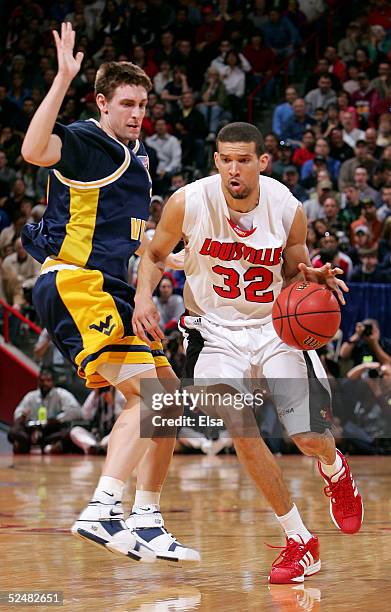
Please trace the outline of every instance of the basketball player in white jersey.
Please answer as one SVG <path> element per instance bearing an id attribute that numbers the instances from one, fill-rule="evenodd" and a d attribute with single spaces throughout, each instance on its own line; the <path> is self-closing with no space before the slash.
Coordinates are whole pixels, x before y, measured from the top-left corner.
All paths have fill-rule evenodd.
<path id="1" fill-rule="evenodd" d="M 346 533 L 355 533 L 360 529 L 363 517 L 363 505 L 345 457 L 337 449 L 325 416 L 330 402 L 326 375 L 315 351 L 304 352 L 287 346 L 276 334 L 271 319 L 272 306 L 282 287 L 300 279 L 326 284 L 344 304 L 343 292 L 348 287 L 335 276 L 343 272 L 327 265 L 319 269 L 311 269 L 306 244 L 306 218 L 302 206 L 284 185 L 271 178 L 261 175 L 268 163 L 261 134 L 254 126 L 246 123 L 231 123 L 218 133 L 215 161 L 219 174 L 199 180 L 179 190 L 168 201 L 152 241 L 140 264 L 133 324 L 136 334 L 145 341 L 147 332 L 157 340 L 163 336 L 158 324 L 159 316 L 152 300 L 157 263 L 166 257 L 183 236 L 186 245 L 185 264 L 186 282 L 184 297 L 188 315 L 184 317 L 188 340 L 186 375 L 199 382 L 205 379 L 237 380 L 253 377 L 271 380 L 280 420 L 302 453 L 317 458 L 320 473 L 326 483 L 325 492 L 330 499 L 330 515 L 336 527 Z M 238 457 L 257 487 L 267 498 L 286 534 L 286 545 L 273 564 L 269 578 L 271 583 L 299 582 L 320 570 L 319 539 L 305 527 L 284 483 L 276 461 L 261 438 L 236 437 L 231 431 Z M 318 401 L 311 400 L 315 384 Z M 283 386 L 294 380 L 287 393 Z M 282 396 L 284 405 L 277 403 Z"/>

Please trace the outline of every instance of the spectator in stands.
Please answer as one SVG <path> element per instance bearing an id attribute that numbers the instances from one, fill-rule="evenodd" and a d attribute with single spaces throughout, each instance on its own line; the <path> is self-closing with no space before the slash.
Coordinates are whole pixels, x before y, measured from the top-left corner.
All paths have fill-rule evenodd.
<path id="1" fill-rule="evenodd" d="M 354 61 L 358 67 L 359 73 L 372 73 L 372 63 L 369 57 L 368 49 L 362 46 L 356 49 L 354 57 Z"/>
<path id="2" fill-rule="evenodd" d="M 209 132 L 207 139 L 209 141 L 214 141 L 221 122 L 224 116 L 227 116 L 226 111 L 228 104 L 228 98 L 225 86 L 221 80 L 219 71 L 211 65 L 207 71 L 206 77 L 201 90 L 201 102 L 197 105 L 197 109 L 202 113 Z"/>
<path id="3" fill-rule="evenodd" d="M 343 192 L 341 196 L 341 205 L 343 218 L 346 224 L 349 225 L 360 217 L 361 213 L 361 204 L 360 199 L 359 192 L 355 185 L 353 184 L 348 184 L 344 187 Z"/>
<path id="4" fill-rule="evenodd" d="M 368 147 L 366 141 L 361 139 L 356 142 L 354 150 L 354 157 L 343 162 L 340 168 L 338 180 L 338 187 L 341 192 L 347 184 L 354 183 L 355 179 L 355 170 L 359 167 L 363 167 L 367 169 L 369 176 L 373 172 L 377 164 L 376 160 L 368 154 Z"/>
<path id="5" fill-rule="evenodd" d="M 312 90 L 316 88 L 318 84 L 320 76 L 329 76 L 331 79 L 331 83 L 333 91 L 338 91 L 340 87 L 340 83 L 338 78 L 330 72 L 330 63 L 328 59 L 324 57 L 318 59 L 318 61 L 316 66 L 313 72 L 307 79 L 304 90 L 306 94 L 307 93 Z"/>
<path id="6" fill-rule="evenodd" d="M 347 69 L 347 80 L 343 84 L 343 88 L 344 92 L 351 96 L 354 92 L 358 90 L 360 86 L 358 80 L 358 76 L 359 72 L 358 68 L 356 64 L 352 62 L 352 63 L 348 64 Z"/>
<path id="7" fill-rule="evenodd" d="M 281 9 L 275 6 L 269 11 L 269 21 L 264 24 L 262 28 L 266 45 L 272 49 L 276 54 L 279 60 L 285 59 L 288 56 L 293 52 L 294 48 L 300 41 L 300 35 L 293 23 L 286 17 L 282 15 Z M 290 71 L 292 71 L 292 64 L 290 67 Z"/>
<path id="8" fill-rule="evenodd" d="M 380 99 L 385 99 L 390 96 L 391 92 L 391 67 L 389 62 L 380 62 L 378 68 L 378 76 L 372 80 L 371 84 L 372 88 L 376 91 Z"/>
<path id="9" fill-rule="evenodd" d="M 223 39 L 220 43 L 219 48 L 220 53 L 217 57 L 213 59 L 210 66 L 216 68 L 221 75 L 225 71 L 226 67 L 226 59 L 228 52 L 234 49 L 234 48 L 230 40 Z M 247 73 L 251 71 L 251 66 L 249 62 L 244 55 L 244 54 L 239 52 L 239 58 L 241 67 L 244 72 Z"/>
<path id="10" fill-rule="evenodd" d="M 351 147 L 354 148 L 359 140 L 365 140 L 365 132 L 355 127 L 355 122 L 353 113 L 349 111 L 341 112 L 340 118 L 343 129 L 343 139 L 346 144 Z"/>
<path id="11" fill-rule="evenodd" d="M 165 274 L 159 284 L 157 290 L 157 295 L 152 298 L 160 314 L 160 324 L 164 332 L 171 330 L 176 329 L 179 318 L 184 311 L 184 305 L 182 296 L 173 293 L 174 287 L 173 282 L 168 274 Z"/>
<path id="12" fill-rule="evenodd" d="M 70 430 L 70 421 L 81 418 L 81 407 L 73 395 L 64 389 L 54 386 L 54 379 L 50 370 L 41 370 L 38 380 L 38 390 L 28 392 L 14 411 L 14 422 L 8 434 L 8 439 L 13 445 L 13 453 L 29 453 L 33 444 L 39 444 L 44 453 L 57 454 L 71 450 L 73 446 L 69 436 Z"/>
<path id="13" fill-rule="evenodd" d="M 327 75 L 323 75 L 319 77 L 318 83 L 318 87 L 308 92 L 305 97 L 305 101 L 307 106 L 307 110 L 310 115 L 314 115 L 315 109 L 320 108 L 327 109 L 330 104 L 336 103 L 337 99 L 336 92 L 331 87 L 331 78 Z"/>
<path id="14" fill-rule="evenodd" d="M 337 48 L 331 45 L 330 45 L 325 48 L 324 56 L 328 59 L 330 63 L 330 67 L 329 72 L 335 75 L 338 79 L 341 85 L 344 80 L 345 80 L 346 76 L 346 66 L 337 53 Z"/>
<path id="15" fill-rule="evenodd" d="M 251 37 L 250 42 L 244 48 L 243 53 L 246 58 L 251 64 L 251 87 L 254 88 L 261 83 L 264 82 L 263 88 L 258 97 L 262 97 L 268 101 L 272 98 L 275 85 L 275 80 L 272 73 L 272 70 L 275 64 L 276 55 L 275 52 L 264 44 L 263 36 L 261 32 L 255 32 Z"/>
<path id="16" fill-rule="evenodd" d="M 278 180 L 281 180 L 284 170 L 289 166 L 293 164 L 292 160 L 293 154 L 293 146 L 288 143 L 281 140 L 279 148 L 279 159 L 278 159 L 272 163 L 272 176 Z"/>
<path id="17" fill-rule="evenodd" d="M 339 243 L 337 234 L 331 231 L 327 231 L 320 239 L 320 252 L 312 258 L 311 265 L 315 268 L 319 268 L 327 263 L 331 263 L 335 267 L 340 267 L 343 271 L 343 275 L 340 276 L 345 280 L 349 280 L 353 270 L 353 265 L 349 256 L 339 250 Z"/>
<path id="18" fill-rule="evenodd" d="M 367 144 L 368 154 L 376 159 L 380 159 L 383 152 L 383 148 L 377 145 L 377 131 L 374 127 L 370 127 L 365 130 L 365 140 Z"/>
<path id="19" fill-rule="evenodd" d="M 359 72 L 358 77 L 359 89 L 354 92 L 351 96 L 352 103 L 356 107 L 361 127 L 366 127 L 368 123 L 370 112 L 379 100 L 379 95 L 377 91 L 373 86 L 370 80 L 369 75 L 365 72 Z"/>
<path id="20" fill-rule="evenodd" d="M 288 188 L 294 196 L 302 203 L 308 199 L 308 193 L 299 183 L 299 173 L 297 169 L 294 165 L 288 165 L 283 171 L 282 181 Z"/>
<path id="21" fill-rule="evenodd" d="M 282 137 L 283 127 L 286 122 L 293 114 L 293 110 L 292 106 L 293 102 L 297 99 L 298 95 L 295 87 L 290 86 L 285 89 L 285 102 L 282 103 L 276 106 L 273 113 L 272 125 L 272 129 L 275 134 L 280 137 Z"/>
<path id="22" fill-rule="evenodd" d="M 112 428 L 116 419 L 123 410 L 126 400 L 122 393 L 113 386 L 104 387 L 91 391 L 81 408 L 81 414 L 83 419 L 86 423 L 72 427 L 70 434 L 70 438 L 76 446 L 82 449 L 85 454 L 92 455 L 106 454 L 109 439 Z"/>
<path id="23" fill-rule="evenodd" d="M 359 25 L 353 21 L 348 25 L 345 38 L 341 39 L 338 43 L 338 54 L 341 58 L 344 63 L 349 62 L 353 60 L 356 49 L 360 46 L 360 32 Z"/>
<path id="24" fill-rule="evenodd" d="M 293 157 L 293 161 L 300 169 L 304 163 L 312 159 L 314 159 L 315 155 L 314 149 L 315 147 L 315 135 L 313 130 L 310 129 L 305 131 L 303 135 L 301 148 L 296 148 Z"/>
<path id="25" fill-rule="evenodd" d="M 6 155 L 4 151 L 0 150 L 0 190 L 0 199 L 4 196 L 8 196 L 10 191 L 11 186 L 14 182 L 16 177 L 16 171 L 8 165 L 8 161 Z"/>
<path id="26" fill-rule="evenodd" d="M 391 271 L 384 270 L 379 264 L 378 259 L 377 248 L 371 248 L 369 249 L 363 249 L 359 250 L 359 255 L 360 263 L 355 267 L 351 276 L 351 281 L 361 283 L 391 283 Z"/>
<path id="27" fill-rule="evenodd" d="M 163 60 L 159 66 L 159 70 L 153 78 L 153 82 L 154 90 L 159 97 L 165 88 L 172 79 L 171 66 L 169 60 Z"/>
<path id="28" fill-rule="evenodd" d="M 173 77 L 172 81 L 168 82 L 161 94 L 161 98 L 165 103 L 167 112 L 177 115 L 182 95 L 190 90 L 187 79 L 187 75 L 184 68 L 180 66 L 175 66 L 173 70 Z"/>
<path id="29" fill-rule="evenodd" d="M 337 413 L 343 427 L 346 449 L 350 452 L 357 452 L 361 454 L 384 454 L 389 443 L 390 420 L 389 401 L 390 395 L 388 382 L 391 371 L 389 364 L 382 365 L 377 362 L 368 362 L 356 366 L 347 372 L 347 376 L 341 387 L 341 401 Z M 384 380 L 379 378 L 384 376 Z"/>
<path id="30" fill-rule="evenodd" d="M 329 229 L 334 232 L 343 231 L 346 229 L 346 224 L 341 214 L 339 202 L 335 196 L 330 196 L 325 199 L 323 206 L 323 211 L 324 217 L 323 217 L 327 224 Z"/>
<path id="31" fill-rule="evenodd" d="M 378 241 L 380 238 L 382 231 L 383 224 L 377 218 L 376 204 L 370 199 L 368 200 L 361 201 L 361 216 L 355 221 L 351 224 L 350 229 L 351 238 L 353 238 L 355 229 L 362 225 L 366 225 L 370 231 L 371 237 L 371 247 L 377 247 Z"/>
<path id="32" fill-rule="evenodd" d="M 369 186 L 368 182 L 369 178 L 368 172 L 366 168 L 362 166 L 357 166 L 354 172 L 354 182 L 359 192 L 360 200 L 372 200 L 376 206 L 380 204 L 380 195 L 378 191 Z"/>
<path id="33" fill-rule="evenodd" d="M 341 165 L 338 160 L 329 156 L 330 149 L 327 140 L 324 138 L 318 138 L 315 143 L 314 158 L 307 161 L 303 164 L 301 171 L 301 183 L 309 188 L 314 185 L 316 181 L 315 178 L 317 171 L 319 162 L 325 164 L 328 171 L 333 182 L 337 182 L 338 173 Z"/>
<path id="34" fill-rule="evenodd" d="M 367 250 L 371 248 L 371 239 L 370 232 L 368 227 L 364 225 L 360 225 L 355 228 L 354 232 L 353 241 L 353 245 L 349 249 L 347 253 L 351 259 L 354 267 L 360 263 L 360 252 L 362 249 Z"/>
<path id="35" fill-rule="evenodd" d="M 15 240 L 15 252 L 4 258 L 2 266 L 3 289 L 8 303 L 19 311 L 25 303 L 25 290 L 31 291 L 40 273 L 40 264 L 29 255 L 24 249 L 20 237 Z"/>
<path id="36" fill-rule="evenodd" d="M 204 152 L 205 146 L 205 139 L 207 135 L 207 129 L 204 118 L 200 111 L 196 109 L 195 104 L 194 96 L 192 92 L 188 91 L 183 94 L 181 98 L 181 111 L 175 115 L 175 133 L 181 142 L 182 150 L 182 166 L 191 166 L 195 163 L 196 168 L 202 172 L 205 165 L 205 156 Z"/>
<path id="37" fill-rule="evenodd" d="M 242 120 L 244 113 L 243 97 L 245 92 L 245 73 L 242 67 L 239 55 L 235 50 L 232 50 L 227 53 L 225 63 L 227 64 L 221 74 L 222 80 L 228 95 L 231 113 L 234 120 Z"/>
<path id="38" fill-rule="evenodd" d="M 323 206 L 324 202 L 332 193 L 332 183 L 329 179 L 325 179 L 318 182 L 316 186 L 316 190 L 312 197 L 305 201 L 303 204 L 307 217 L 310 221 L 314 221 L 317 219 L 324 217 L 324 211 Z"/>
<path id="39" fill-rule="evenodd" d="M 264 148 L 265 152 L 269 155 L 271 162 L 277 162 L 280 158 L 280 142 L 278 137 L 274 132 L 269 132 L 264 135 Z"/>
<path id="40" fill-rule="evenodd" d="M 200 53 L 208 54 L 219 42 L 223 37 L 224 23 L 220 20 L 215 20 L 213 12 L 213 6 L 207 5 L 202 8 L 202 23 L 197 28 L 195 34 L 195 40 L 196 50 Z"/>
<path id="41" fill-rule="evenodd" d="M 306 111 L 306 104 L 303 98 L 298 98 L 292 103 L 293 115 L 287 119 L 282 129 L 282 136 L 284 140 L 289 140 L 293 141 L 299 145 L 301 143 L 304 132 L 316 124 L 315 119 L 310 116 Z"/>
<path id="42" fill-rule="evenodd" d="M 369 360 L 378 362 L 382 364 L 391 364 L 391 339 L 383 337 L 381 335 L 379 324 L 377 320 L 371 318 L 367 318 L 362 321 L 357 323 L 355 327 L 355 332 L 350 336 L 349 340 L 343 343 L 340 352 L 340 358 L 344 360 L 352 359 L 355 366 Z"/>
<path id="43" fill-rule="evenodd" d="M 343 131 L 338 127 L 334 127 L 330 132 L 329 138 L 330 140 L 330 152 L 329 154 L 332 159 L 338 160 L 341 164 L 345 161 L 354 157 L 354 151 L 343 139 Z"/>
<path id="44" fill-rule="evenodd" d="M 166 121 L 162 118 L 155 121 L 155 135 L 146 138 L 147 145 L 156 151 L 158 159 L 158 164 L 156 172 L 156 180 L 155 189 L 159 194 L 165 192 L 168 188 L 170 184 L 171 176 L 181 168 L 181 161 L 182 153 L 181 144 L 176 137 L 168 133 Z"/>
<path id="45" fill-rule="evenodd" d="M 381 204 L 377 211 L 377 217 L 380 222 L 384 222 L 391 214 L 391 185 L 385 185 L 381 191 Z"/>
<path id="46" fill-rule="evenodd" d="M 3 229 L 0 234 L 0 254 L 4 257 L 6 253 L 13 252 L 14 248 L 14 244 L 15 240 L 19 237 L 24 226 L 27 221 L 27 219 L 23 213 L 17 210 L 10 214 L 12 223 Z"/>

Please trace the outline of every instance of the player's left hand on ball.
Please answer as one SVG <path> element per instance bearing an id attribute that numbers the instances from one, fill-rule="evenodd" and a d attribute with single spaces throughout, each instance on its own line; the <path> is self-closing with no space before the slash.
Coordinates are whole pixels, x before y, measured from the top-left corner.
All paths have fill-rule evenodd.
<path id="1" fill-rule="evenodd" d="M 349 290 L 346 284 L 343 280 L 336 278 L 337 275 L 343 274 L 343 270 L 340 268 L 332 268 L 330 263 L 327 263 L 320 268 L 312 268 L 303 263 L 299 263 L 298 268 L 302 273 L 305 279 L 305 280 L 319 283 L 320 284 L 325 284 L 336 293 L 339 300 L 343 305 L 346 303 L 342 292 L 348 292 Z"/>
<path id="2" fill-rule="evenodd" d="M 149 345 L 151 341 L 147 336 L 148 333 L 155 341 L 160 341 L 164 338 L 164 334 L 160 328 L 159 324 L 160 316 L 158 311 L 151 298 L 148 301 L 144 300 L 141 304 L 136 301 L 132 319 L 132 325 L 134 334 Z"/>

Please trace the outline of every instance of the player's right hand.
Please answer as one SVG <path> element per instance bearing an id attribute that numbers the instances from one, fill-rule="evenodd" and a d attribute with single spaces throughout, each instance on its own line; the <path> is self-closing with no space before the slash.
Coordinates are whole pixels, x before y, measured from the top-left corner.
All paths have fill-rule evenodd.
<path id="1" fill-rule="evenodd" d="M 151 297 L 146 299 L 143 299 L 141 304 L 135 300 L 135 305 L 132 320 L 132 325 L 134 334 L 149 345 L 151 341 L 147 334 L 155 340 L 160 341 L 164 338 L 164 334 L 159 325 L 160 315 Z"/>
<path id="2" fill-rule="evenodd" d="M 78 72 L 79 72 L 84 55 L 82 52 L 78 52 L 74 58 L 73 53 L 75 42 L 75 33 L 70 22 L 61 24 L 61 36 L 54 29 L 53 34 L 57 50 L 58 68 L 58 74 L 71 82 Z"/>

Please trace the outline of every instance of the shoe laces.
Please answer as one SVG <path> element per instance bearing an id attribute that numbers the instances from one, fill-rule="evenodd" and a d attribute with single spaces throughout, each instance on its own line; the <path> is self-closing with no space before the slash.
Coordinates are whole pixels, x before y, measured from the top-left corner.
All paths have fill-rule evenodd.
<path id="1" fill-rule="evenodd" d="M 335 483 L 330 481 L 328 485 L 324 488 L 324 492 L 327 497 L 329 497 L 340 505 L 343 513 L 346 516 L 354 514 L 355 510 L 355 501 L 354 492 L 351 480 L 346 470 Z"/>
<path id="2" fill-rule="evenodd" d="M 292 563 L 296 563 L 302 558 L 306 551 L 306 544 L 299 542 L 292 538 L 286 538 L 286 546 L 275 546 L 268 544 L 266 545 L 270 548 L 277 549 L 281 549 L 281 551 L 277 558 L 273 561 L 272 566 L 288 567 L 292 565 Z"/>

